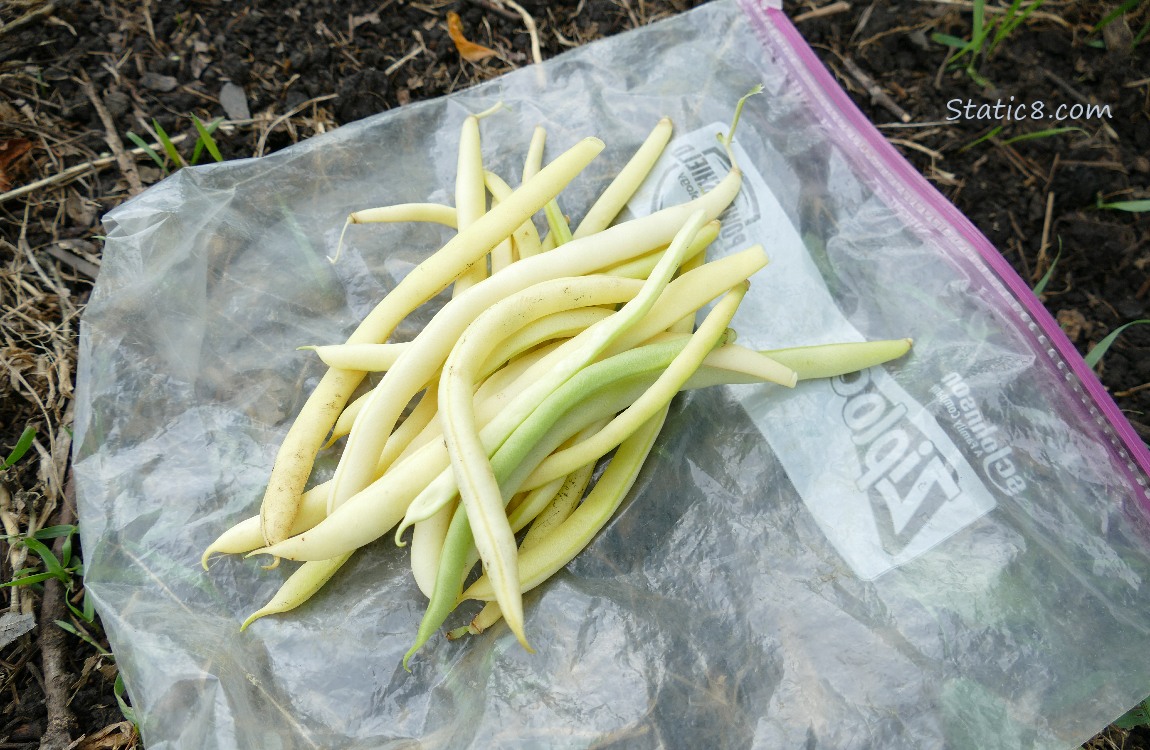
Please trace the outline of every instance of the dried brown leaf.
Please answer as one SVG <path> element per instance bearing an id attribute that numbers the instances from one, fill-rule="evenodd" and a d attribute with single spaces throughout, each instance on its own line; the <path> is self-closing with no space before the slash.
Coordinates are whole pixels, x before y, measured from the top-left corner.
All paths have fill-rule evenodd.
<path id="1" fill-rule="evenodd" d="M 469 62 L 476 63 L 498 54 L 495 50 L 470 41 L 466 38 L 463 32 L 461 19 L 458 13 L 450 12 L 447 15 L 447 27 L 448 33 L 461 56 Z"/>
<path id="2" fill-rule="evenodd" d="M 0 193 L 5 192 L 11 189 L 20 169 L 19 160 L 31 149 L 32 143 L 25 139 L 14 139 L 0 142 Z"/>
<path id="3" fill-rule="evenodd" d="M 82 738 L 76 746 L 76 750 L 124 750 L 135 745 L 138 737 L 132 724 L 128 720 L 110 725 L 90 736 Z"/>

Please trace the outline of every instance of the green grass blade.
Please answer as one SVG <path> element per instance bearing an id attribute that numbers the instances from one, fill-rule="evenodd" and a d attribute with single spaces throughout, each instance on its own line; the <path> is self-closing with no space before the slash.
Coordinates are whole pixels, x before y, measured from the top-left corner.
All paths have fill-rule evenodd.
<path id="1" fill-rule="evenodd" d="M 12 581 L 4 583 L 0 583 L 0 589 L 10 587 L 23 586 L 30 585 L 41 582 L 50 578 L 56 578 L 57 576 L 50 572 L 42 572 L 31 575 L 14 577 Z"/>
<path id="2" fill-rule="evenodd" d="M 1017 14 L 1018 9 L 1021 5 L 1022 0 L 1013 0 L 1003 17 L 998 25 L 998 29 L 995 34 L 995 40 L 998 40 L 1003 33 L 1003 29 L 1009 28 Z"/>
<path id="3" fill-rule="evenodd" d="M 979 73 L 975 66 L 973 56 L 971 62 L 967 67 L 965 71 L 970 78 L 978 85 L 983 88 L 989 88 L 991 85 L 990 81 Z"/>
<path id="4" fill-rule="evenodd" d="M 1134 37 L 1129 48 L 1133 51 L 1147 36 L 1150 31 L 1150 21 L 1147 21 Z"/>
<path id="5" fill-rule="evenodd" d="M 1014 0 L 1003 21 L 999 26 L 987 51 L 988 55 L 992 53 L 997 46 L 1019 26 L 1025 22 L 1033 12 L 1043 4 L 1045 0 L 1033 0 L 1019 15 L 1017 12 L 1022 0 Z"/>
<path id="6" fill-rule="evenodd" d="M 112 654 L 105 649 L 88 634 L 77 628 L 69 622 L 62 620 L 53 621 L 62 629 L 74 635 L 84 641 L 93 648 L 100 654 L 104 656 L 111 656 Z"/>
<path id="7" fill-rule="evenodd" d="M 1002 131 L 1004 126 L 999 125 L 990 130 L 989 132 L 959 149 L 960 153 L 970 149 L 971 148 L 998 135 Z"/>
<path id="8" fill-rule="evenodd" d="M 985 17 L 985 8 L 986 4 L 985 0 L 974 0 L 973 5 L 973 33 L 971 43 L 975 54 L 983 52 L 986 39 L 989 34 L 992 24 L 987 24 Z"/>
<path id="9" fill-rule="evenodd" d="M 1036 296 L 1041 296 L 1051 279 L 1061 255 L 1061 249 L 1060 249 L 1043 276 L 1032 290 Z"/>
<path id="10" fill-rule="evenodd" d="M 204 149 L 204 142 L 202 137 L 198 137 L 194 146 L 193 151 L 188 163 L 193 166 L 199 163 L 199 161 Z"/>
<path id="11" fill-rule="evenodd" d="M 66 570 L 72 561 L 72 553 L 74 536 L 69 535 L 65 537 L 61 547 L 61 557 L 60 561 L 63 568 Z"/>
<path id="12" fill-rule="evenodd" d="M 58 525 L 41 528 L 32 535 L 35 539 L 42 540 L 53 539 L 65 536 L 70 536 L 78 531 L 78 526 L 68 524 L 66 525 Z"/>
<path id="13" fill-rule="evenodd" d="M 213 138 L 212 134 L 222 122 L 224 118 L 220 118 L 207 125 L 201 122 L 198 117 L 192 116 L 193 123 L 199 135 L 194 150 L 191 162 L 193 164 L 197 163 L 199 157 L 205 147 L 216 162 L 220 162 L 224 161 L 221 153 Z"/>
<path id="14" fill-rule="evenodd" d="M 130 140 L 156 163 L 162 169 L 166 168 L 165 161 L 154 148 L 139 136 L 132 132 L 128 132 L 126 137 Z"/>
<path id="15" fill-rule="evenodd" d="M 945 46 L 962 50 L 969 44 L 966 40 L 950 35 L 939 33 L 932 33 L 930 38 L 934 41 Z"/>
<path id="16" fill-rule="evenodd" d="M 65 603 L 72 615 L 86 624 L 93 624 L 93 619 L 86 617 L 85 612 L 66 599 Z M 91 598 L 86 596 L 84 599 L 86 605 Z"/>
<path id="17" fill-rule="evenodd" d="M 185 165 L 170 137 L 156 119 L 153 119 L 152 123 L 164 151 L 171 160 L 177 170 Z"/>
<path id="18" fill-rule="evenodd" d="M 1097 207 L 1101 209 L 1119 210 L 1129 212 L 1138 213 L 1150 211 L 1150 199 L 1145 200 L 1124 201 L 1105 203 L 1098 203 Z"/>
<path id="19" fill-rule="evenodd" d="M 37 554 L 45 564 L 47 572 L 63 581 L 67 580 L 68 574 L 65 568 L 47 546 L 40 541 L 32 537 L 27 537 L 22 540 L 27 548 Z"/>
<path id="20" fill-rule="evenodd" d="M 935 33 L 931 35 L 931 39 L 939 43 L 956 50 L 946 61 L 947 65 L 954 65 L 966 55 L 974 51 L 974 46 L 973 42 L 945 34 Z"/>
<path id="21" fill-rule="evenodd" d="M 1086 134 L 1084 129 L 1076 127 L 1056 127 L 1023 134 L 1009 138 L 1003 141 L 1003 145 L 1008 145 L 1019 142 L 1038 139 L 1055 136 L 1070 132 L 1078 132 Z"/>
<path id="22" fill-rule="evenodd" d="M 1091 350 L 1084 358 L 1087 365 L 1093 369 L 1097 364 L 1108 351 L 1120 334 L 1132 326 L 1142 324 L 1150 324 L 1150 319 L 1142 319 L 1127 323 L 1114 330 L 1095 346 Z"/>
<path id="23" fill-rule="evenodd" d="M 1134 729 L 1138 727 L 1150 725 L 1150 698 L 1148 698 L 1130 710 L 1118 719 L 1113 722 L 1114 726 L 1120 729 L 1129 730 Z"/>
<path id="24" fill-rule="evenodd" d="M 1115 8 L 1102 19 L 1091 31 L 1097 32 L 1107 26 L 1128 11 L 1138 6 L 1143 0 L 1126 0 Z"/>
<path id="25" fill-rule="evenodd" d="M 16 444 L 0 466 L 0 470 L 8 469 L 23 458 L 32 446 L 36 435 L 36 430 L 30 426 L 26 426 L 18 439 Z"/>
<path id="26" fill-rule="evenodd" d="M 1046 0 L 1034 0 L 1023 12 L 1023 13 L 1014 20 L 1010 30 L 1012 30 L 1026 21 L 1032 13 L 1038 9 Z"/>
<path id="27" fill-rule="evenodd" d="M 113 692 L 122 714 L 126 720 L 138 727 L 138 721 L 134 709 L 128 705 L 124 698 L 126 690 L 121 673 L 118 672 L 114 682 Z"/>

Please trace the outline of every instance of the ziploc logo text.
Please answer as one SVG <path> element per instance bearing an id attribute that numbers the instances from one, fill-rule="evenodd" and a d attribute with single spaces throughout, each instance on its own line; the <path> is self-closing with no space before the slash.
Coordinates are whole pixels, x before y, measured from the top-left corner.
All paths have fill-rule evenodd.
<path id="1" fill-rule="evenodd" d="M 983 474 L 998 490 L 1007 495 L 1014 496 L 1025 490 L 1028 485 L 1019 471 L 1013 455 L 1013 450 L 993 423 L 985 415 L 975 398 L 970 387 L 959 373 L 952 372 L 942 378 L 941 383 L 932 387 L 931 392 L 947 412 L 954 430 L 967 445 L 970 453 L 979 461 Z"/>
<path id="2" fill-rule="evenodd" d="M 800 492 L 831 542 L 859 576 L 870 580 L 923 554 L 971 524 L 995 507 L 995 501 L 978 473 L 930 413 L 880 368 L 873 369 L 832 379 L 823 393 L 831 420 L 825 437 L 836 447 L 833 455 L 846 457 L 829 480 L 818 480 Z"/>
<path id="3" fill-rule="evenodd" d="M 692 200 L 711 190 L 730 169 L 730 163 L 726 153 L 711 136 L 701 144 L 691 140 L 680 140 L 672 144 L 666 153 L 675 165 L 659 173 L 651 192 L 657 202 L 649 208 L 653 211 L 665 206 Z M 739 194 L 723 215 L 720 231 L 720 241 L 724 246 L 742 248 L 749 243 L 746 228 L 760 220 L 759 200 L 756 195 L 757 187 L 753 181 L 744 181 Z"/>
<path id="4" fill-rule="evenodd" d="M 954 468 L 940 453 L 933 441 L 907 419 L 908 409 L 904 403 L 893 402 L 875 386 L 869 374 L 864 371 L 851 379 L 835 378 L 832 382 L 833 391 L 843 399 L 841 418 L 851 432 L 851 441 L 857 448 L 861 466 L 854 486 L 866 495 L 873 513 L 881 547 L 887 554 L 896 555 L 905 550 L 945 504 L 959 499 L 962 494 Z"/>
<path id="5" fill-rule="evenodd" d="M 925 553 L 971 525 L 996 506 L 993 494 L 934 416 L 881 367 L 836 379 L 805 381 L 792 390 L 732 386 L 747 413 L 777 457 L 797 493 L 831 546 L 857 576 L 868 581 Z M 744 177 L 738 200 L 725 212 L 719 240 L 708 252 L 714 257 L 760 242 L 771 256 L 771 267 L 756 275 L 734 321 L 742 343 L 753 348 L 777 348 L 829 341 L 860 341 L 864 338 L 843 315 L 794 224 L 741 142 L 757 142 L 750 120 L 743 123 L 740 138 L 732 144 Z M 714 137 L 726 124 L 716 122 L 676 136 L 632 201 L 632 209 L 644 212 L 692 199 L 713 186 L 728 169 L 727 156 Z"/>

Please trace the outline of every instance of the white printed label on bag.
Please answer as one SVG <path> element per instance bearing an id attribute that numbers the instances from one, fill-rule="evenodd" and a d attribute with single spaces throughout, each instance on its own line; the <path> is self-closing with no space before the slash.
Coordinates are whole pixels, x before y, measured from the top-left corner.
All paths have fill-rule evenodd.
<path id="1" fill-rule="evenodd" d="M 993 510 L 996 501 L 970 463 L 928 410 L 901 387 L 881 366 L 863 372 L 829 380 L 806 381 L 787 393 L 750 386 L 733 387 L 745 409 L 778 458 L 803 501 L 833 546 L 859 578 L 870 580 L 921 555 Z M 743 173 L 742 192 L 724 216 L 721 234 L 709 252 L 719 258 L 759 242 L 766 250 L 771 263 L 752 278 L 751 288 L 732 324 L 744 346 L 758 349 L 863 340 L 835 303 L 800 236 L 746 152 L 735 142 L 732 147 Z M 727 126 L 716 123 L 673 139 L 650 177 L 630 204 L 636 213 L 646 213 L 693 198 L 714 186 L 728 170 L 728 155 L 715 136 Z M 787 428 L 802 423 L 802 431 Z"/>

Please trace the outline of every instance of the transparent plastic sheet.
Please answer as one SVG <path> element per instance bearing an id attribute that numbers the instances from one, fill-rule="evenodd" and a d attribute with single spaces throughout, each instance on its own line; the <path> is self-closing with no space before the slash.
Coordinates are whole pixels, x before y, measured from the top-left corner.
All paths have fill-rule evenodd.
<path id="1" fill-rule="evenodd" d="M 1047 318 L 972 227 L 878 141 L 777 11 L 725 1 L 588 47 L 457 95 L 385 113 L 264 158 L 184 170 L 109 214 L 103 269 L 82 323 L 75 462 L 89 594 L 95 598 L 150 748 L 695 748 L 1073 748 L 1150 692 L 1147 604 L 1141 588 L 1150 571 L 1144 450 Z M 437 638 L 402 670 L 424 603 L 409 575 L 406 554 L 386 539 L 357 554 L 311 604 L 238 633 L 239 622 L 274 593 L 291 568 L 262 572 L 255 560 L 221 559 L 203 573 L 199 553 L 222 529 L 256 511 L 277 445 L 322 369 L 299 345 L 341 341 L 377 300 L 448 234 L 429 226 L 354 227 L 338 264 L 327 263 L 348 210 L 408 201 L 450 202 L 461 118 L 503 100 L 509 109 L 482 122 L 488 166 L 512 177 L 536 123 L 549 131 L 549 154 L 593 133 L 609 145 L 562 203 L 576 214 L 662 114 L 674 119 L 679 137 L 632 210 L 638 213 L 706 184 L 720 166 L 706 136 L 748 89 L 761 81 L 767 92 L 748 103 L 737 137 L 748 187 L 726 224 L 719 253 L 762 240 L 771 256 L 735 322 L 744 342 L 771 347 L 845 338 L 914 337 L 911 357 L 860 377 L 802 384 L 792 392 L 770 387 L 715 388 L 679 398 L 641 478 L 616 518 L 569 568 L 524 599 L 536 655 L 526 654 L 502 625 L 458 643 Z M 410 339 L 430 313 L 423 310 L 396 333 Z"/>

